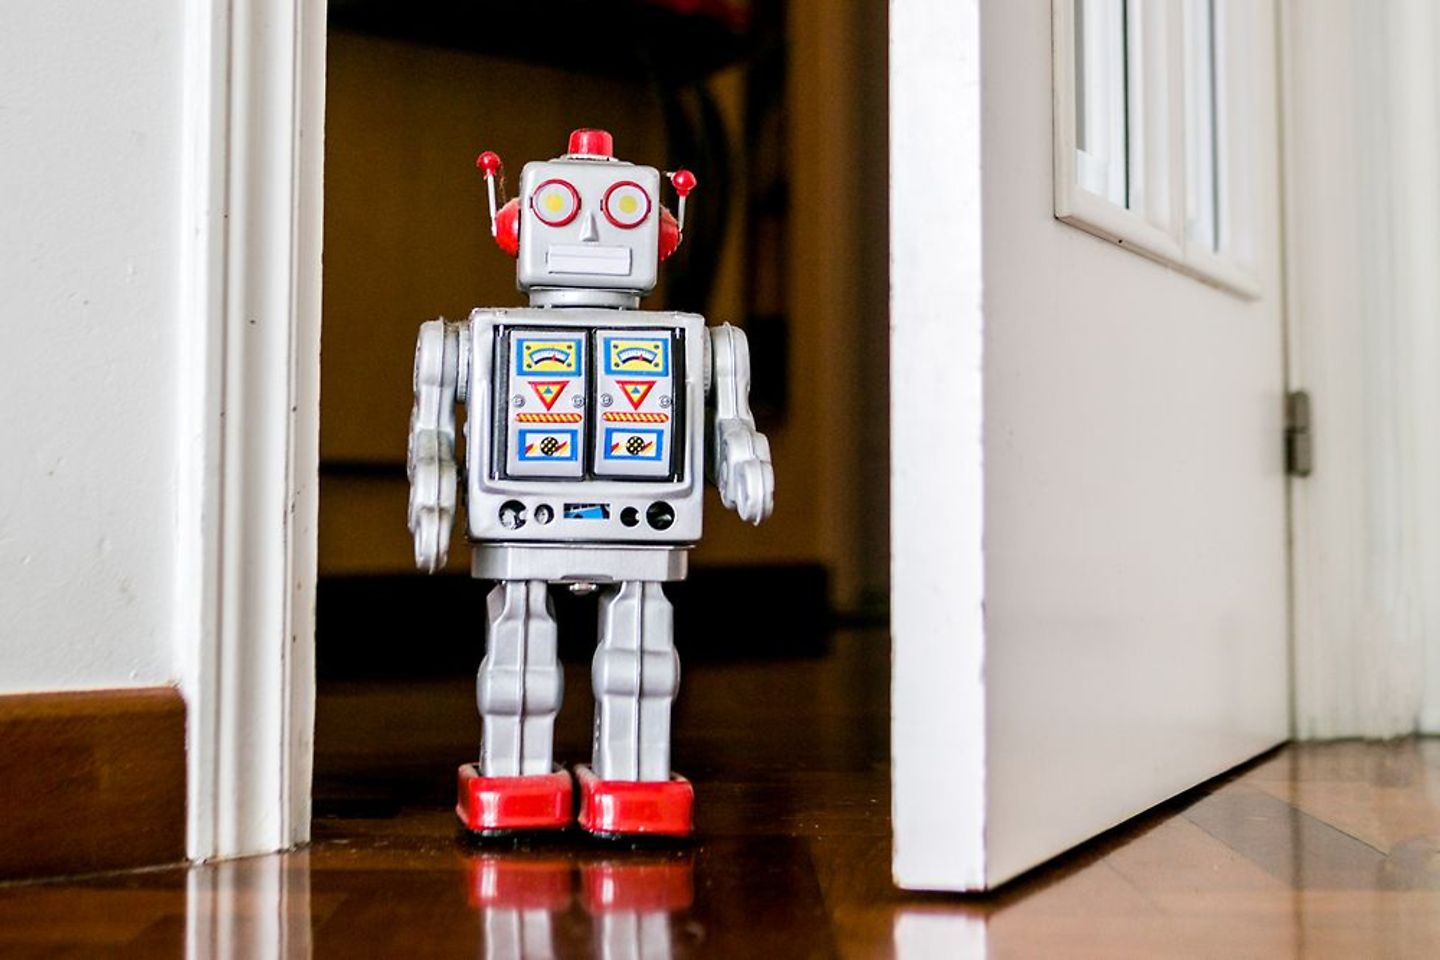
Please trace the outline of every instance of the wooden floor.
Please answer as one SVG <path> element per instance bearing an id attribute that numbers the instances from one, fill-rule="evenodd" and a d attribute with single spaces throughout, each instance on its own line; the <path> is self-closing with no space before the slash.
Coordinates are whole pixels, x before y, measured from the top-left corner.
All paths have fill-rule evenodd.
<path id="1" fill-rule="evenodd" d="M 322 692 L 319 711 L 315 843 L 296 853 L 203 866 L 0 887 L 0 956 L 687 957 L 1063 957 L 1368 958 L 1440 956 L 1440 741 L 1289 747 L 1194 792 L 983 899 L 900 893 L 889 885 L 886 646 L 882 635 L 841 636 L 830 658 L 767 664 L 708 664 L 688 671 L 677 717 L 677 766 L 697 781 L 699 836 L 683 849 L 619 849 L 570 840 L 521 848 L 477 850 L 458 842 L 446 805 L 456 764 L 474 750 L 473 692 L 464 681 L 330 686 Z M 563 759 L 584 758 L 589 710 L 584 665 L 569 667 L 568 708 L 557 739 Z"/>

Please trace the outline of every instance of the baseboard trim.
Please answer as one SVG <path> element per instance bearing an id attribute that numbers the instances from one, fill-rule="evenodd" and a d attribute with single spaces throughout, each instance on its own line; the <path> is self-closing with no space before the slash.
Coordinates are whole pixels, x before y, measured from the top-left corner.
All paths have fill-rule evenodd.
<path id="1" fill-rule="evenodd" d="M 0 879 L 30 878 L 129 868 L 179 861 L 185 858 L 185 705 L 174 687 L 73 692 L 48 692 L 0 696 Z"/>

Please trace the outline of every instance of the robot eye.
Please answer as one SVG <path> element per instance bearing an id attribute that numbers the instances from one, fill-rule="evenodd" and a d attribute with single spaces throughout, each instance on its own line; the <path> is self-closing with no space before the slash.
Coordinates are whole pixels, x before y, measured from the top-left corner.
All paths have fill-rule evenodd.
<path id="1" fill-rule="evenodd" d="M 639 226 L 647 219 L 651 210 L 651 200 L 643 187 L 632 181 L 621 181 L 610 187 L 604 195 L 601 205 L 602 211 L 609 222 L 618 228 L 630 229 Z"/>
<path id="2" fill-rule="evenodd" d="M 541 222 L 552 227 L 564 226 L 574 220 L 580 209 L 580 198 L 575 186 L 562 179 L 552 179 L 540 183 L 533 192 L 530 203 L 532 209 Z"/>

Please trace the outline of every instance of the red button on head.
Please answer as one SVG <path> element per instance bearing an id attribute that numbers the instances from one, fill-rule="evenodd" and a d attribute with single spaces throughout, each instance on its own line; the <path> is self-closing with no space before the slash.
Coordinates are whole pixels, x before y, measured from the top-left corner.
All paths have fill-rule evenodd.
<path id="1" fill-rule="evenodd" d="M 590 129 L 579 129 L 571 132 L 567 154 L 609 158 L 613 156 L 613 139 L 610 133 L 602 130 Z"/>

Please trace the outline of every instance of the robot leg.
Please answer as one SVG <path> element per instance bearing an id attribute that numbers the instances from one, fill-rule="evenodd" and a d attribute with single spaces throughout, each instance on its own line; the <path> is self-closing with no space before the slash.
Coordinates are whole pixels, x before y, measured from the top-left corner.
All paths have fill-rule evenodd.
<path id="1" fill-rule="evenodd" d="M 576 768 L 582 792 L 581 825 L 595 834 L 636 834 L 689 835 L 693 792 L 687 781 L 670 773 L 670 710 L 679 685 L 679 661 L 673 644 L 673 613 L 659 583 L 628 581 L 607 591 L 600 601 L 600 639 L 591 672 L 596 705 L 593 768 Z"/>
<path id="2" fill-rule="evenodd" d="M 557 628 L 544 581 L 507 581 L 498 583 L 490 592 L 487 603 L 489 620 L 488 649 L 477 676 L 477 702 L 483 721 L 481 772 L 484 776 L 527 776 L 551 773 L 553 758 L 553 730 L 563 691 L 563 677 L 557 658 Z"/>
<path id="3" fill-rule="evenodd" d="M 662 781 L 669 779 L 670 709 L 679 684 L 679 661 L 673 645 L 673 612 L 658 583 L 629 581 L 602 596 L 600 603 L 600 638 L 592 669 L 596 713 L 593 772 L 603 780 Z"/>
<path id="4" fill-rule="evenodd" d="M 563 676 L 557 660 L 557 630 L 544 581 L 506 581 L 498 583 L 488 596 L 488 650 L 477 675 L 477 702 L 483 723 L 480 764 L 461 767 L 461 799 L 456 811 L 469 830 L 480 833 L 559 828 L 569 824 L 572 787 L 568 775 L 553 766 L 553 730 L 563 693 Z"/>

